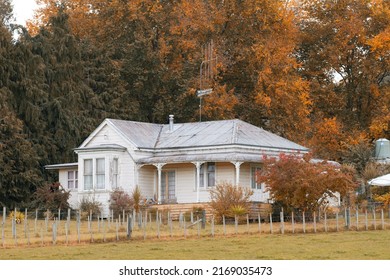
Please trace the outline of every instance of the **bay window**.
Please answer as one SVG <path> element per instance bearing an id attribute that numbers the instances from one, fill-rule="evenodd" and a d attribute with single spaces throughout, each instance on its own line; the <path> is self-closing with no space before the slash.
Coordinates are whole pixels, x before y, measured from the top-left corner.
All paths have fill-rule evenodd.
<path id="1" fill-rule="evenodd" d="M 93 187 L 93 163 L 92 159 L 85 159 L 84 162 L 84 190 L 91 190 Z"/>
<path id="2" fill-rule="evenodd" d="M 105 189 L 105 159 L 103 158 L 100 158 L 96 159 L 96 189 Z"/>

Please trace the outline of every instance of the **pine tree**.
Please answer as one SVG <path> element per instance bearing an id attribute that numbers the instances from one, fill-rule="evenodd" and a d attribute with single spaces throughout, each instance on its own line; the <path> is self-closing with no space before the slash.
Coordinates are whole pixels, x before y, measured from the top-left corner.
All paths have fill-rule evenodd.
<path id="1" fill-rule="evenodd" d="M 31 193 L 41 182 L 41 180 L 36 172 L 38 158 L 29 140 L 23 132 L 23 123 L 16 115 L 11 105 L 14 100 L 13 95 L 10 89 L 13 83 L 12 77 L 17 75 L 15 65 L 11 55 L 11 51 L 13 47 L 11 33 L 0 20 L 0 204 L 3 206 L 12 207 L 19 206 L 23 203 L 27 202 Z"/>

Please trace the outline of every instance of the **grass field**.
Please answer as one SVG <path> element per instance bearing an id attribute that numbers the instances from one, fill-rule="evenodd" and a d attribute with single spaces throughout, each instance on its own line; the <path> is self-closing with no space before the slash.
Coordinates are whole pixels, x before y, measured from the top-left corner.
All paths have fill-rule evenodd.
<path id="1" fill-rule="evenodd" d="M 206 237 L 175 238 L 171 239 L 167 238 L 147 240 L 135 240 L 106 243 L 78 244 L 70 246 L 62 245 L 46 245 L 42 247 L 28 247 L 0 248 L 0 259 L 35 260 L 60 260 L 64 259 L 71 260 L 148 260 L 152 259 L 207 260 L 253 260 L 257 259 L 286 260 L 292 259 L 305 260 L 327 259 L 332 260 L 390 260 L 390 230 L 377 230 L 375 231 L 354 231 L 295 234 L 244 234 L 225 236 L 216 238 Z"/>

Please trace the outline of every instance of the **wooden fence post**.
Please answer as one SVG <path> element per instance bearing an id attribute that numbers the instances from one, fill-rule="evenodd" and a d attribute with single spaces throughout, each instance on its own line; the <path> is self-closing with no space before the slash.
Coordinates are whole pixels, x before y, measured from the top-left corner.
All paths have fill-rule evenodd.
<path id="1" fill-rule="evenodd" d="M 81 233 L 80 231 L 81 229 L 80 230 L 81 224 L 81 215 L 80 210 L 78 210 L 77 215 L 77 227 L 78 243 L 82 242 L 81 241 L 81 235 L 80 237 Z"/>
<path id="2" fill-rule="evenodd" d="M 365 229 L 367 232 L 368 228 L 368 217 L 367 208 L 365 211 Z"/>
<path id="3" fill-rule="evenodd" d="M 41 246 L 45 245 L 44 244 L 44 236 L 42 224 L 41 222 L 40 238 L 41 236 Z"/>
<path id="4" fill-rule="evenodd" d="M 356 229 L 358 232 L 359 228 L 359 216 L 358 207 L 356 210 Z"/>
<path id="5" fill-rule="evenodd" d="M 157 236 L 159 240 L 160 238 L 160 218 L 159 220 L 160 213 L 158 212 L 156 212 L 156 218 L 157 232 Z"/>
<path id="6" fill-rule="evenodd" d="M 57 226 L 56 219 L 54 219 L 54 221 L 52 225 L 52 242 L 54 246 L 56 244 L 57 236 Z"/>
<path id="7" fill-rule="evenodd" d="M 196 217 L 197 223 L 197 234 L 199 239 L 200 237 L 200 233 L 201 223 L 197 221 L 199 221 L 199 217 L 198 216 Z"/>
<path id="8" fill-rule="evenodd" d="M 6 207 L 3 207 L 2 220 L 2 245 L 4 248 L 5 244 L 5 231 L 6 215 Z"/>
<path id="9" fill-rule="evenodd" d="M 261 235 L 261 217 L 259 212 L 258 215 L 258 231 Z"/>
<path id="10" fill-rule="evenodd" d="M 103 242 L 106 242 L 106 222 L 105 224 L 104 219 L 102 219 L 102 226 L 103 238 Z"/>
<path id="11" fill-rule="evenodd" d="M 374 208 L 373 210 L 373 218 L 374 228 L 376 231 L 376 213 Z"/>
<path id="12" fill-rule="evenodd" d="M 302 223 L 303 228 L 303 232 L 306 233 L 306 226 L 305 217 L 305 213 L 303 210 L 302 214 L 302 218 L 303 224 Z"/>
<path id="13" fill-rule="evenodd" d="M 337 211 L 336 213 L 336 230 L 338 233 L 339 229 L 339 216 Z"/>
<path id="14" fill-rule="evenodd" d="M 225 236 L 226 234 L 226 224 L 225 217 L 223 214 L 223 230 Z"/>
<path id="15" fill-rule="evenodd" d="M 326 233 L 328 231 L 327 224 L 327 214 L 325 209 L 324 214 L 324 229 Z"/>
<path id="16" fill-rule="evenodd" d="M 172 239 L 173 235 L 173 223 L 172 219 L 171 212 L 167 212 L 169 213 L 169 224 L 170 236 Z"/>
<path id="17" fill-rule="evenodd" d="M 284 234 L 284 217 L 283 208 L 282 211 L 280 213 L 281 230 L 281 233 Z"/>
<path id="18" fill-rule="evenodd" d="M 28 215 L 27 217 L 28 213 L 27 208 L 25 210 L 24 222 L 23 220 L 24 224 L 24 235 L 26 239 L 27 237 L 27 231 Z"/>
<path id="19" fill-rule="evenodd" d="M 116 226 L 116 241 L 119 241 L 119 223 L 117 218 L 115 222 Z"/>
<path id="20" fill-rule="evenodd" d="M 270 213 L 270 232 L 272 235 L 273 231 L 273 224 L 272 217 L 272 213 Z"/>
<path id="21" fill-rule="evenodd" d="M 292 233 L 295 233 L 295 224 L 294 217 L 294 213 L 292 210 L 291 215 L 292 229 Z"/>
<path id="22" fill-rule="evenodd" d="M 187 235 L 186 220 L 185 215 L 183 215 L 183 221 L 184 235 L 185 240 L 187 236 Z"/>
<path id="23" fill-rule="evenodd" d="M 35 213 L 34 228 L 34 235 L 38 234 L 37 233 L 37 228 L 38 214 L 38 209 L 36 209 Z"/>
<path id="24" fill-rule="evenodd" d="M 384 217 L 384 211 L 385 210 L 381 209 L 381 218 L 382 230 L 386 229 L 385 228 Z"/>
<path id="25" fill-rule="evenodd" d="M 235 217 L 235 234 L 238 234 L 238 218 L 236 214 Z"/>
<path id="26" fill-rule="evenodd" d="M 249 214 L 246 215 L 247 225 L 247 234 L 249 234 Z"/>
<path id="27" fill-rule="evenodd" d="M 68 229 L 69 226 L 67 221 L 64 225 L 65 227 L 65 235 L 66 239 L 65 242 L 66 240 L 66 245 L 68 245 L 68 236 L 69 232 L 68 234 L 69 227 Z"/>
<path id="28" fill-rule="evenodd" d="M 314 229 L 315 234 L 317 232 L 316 223 L 316 212 L 314 211 L 313 215 Z"/>
<path id="29" fill-rule="evenodd" d="M 214 219 L 214 215 L 212 215 L 211 224 L 211 234 L 213 238 L 215 234 L 214 230 L 215 224 L 213 223 L 215 223 Z"/>
<path id="30" fill-rule="evenodd" d="M 132 220 L 133 220 L 131 216 L 128 213 L 127 228 L 127 239 L 130 239 L 131 237 L 133 224 Z"/>

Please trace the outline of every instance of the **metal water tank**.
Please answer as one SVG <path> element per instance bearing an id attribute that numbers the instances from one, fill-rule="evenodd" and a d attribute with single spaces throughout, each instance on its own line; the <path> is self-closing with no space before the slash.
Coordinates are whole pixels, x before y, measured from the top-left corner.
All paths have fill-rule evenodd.
<path id="1" fill-rule="evenodd" d="M 375 144 L 375 158 L 378 159 L 383 159 L 390 158 L 390 142 L 388 139 L 382 138 L 380 139 L 378 139 Z"/>

